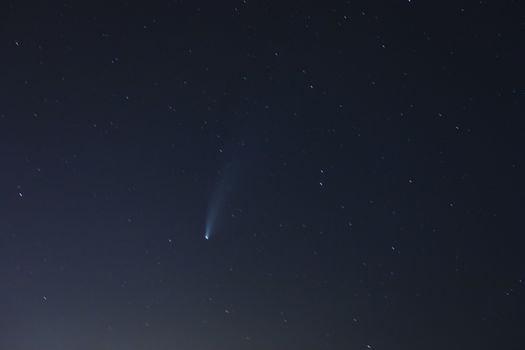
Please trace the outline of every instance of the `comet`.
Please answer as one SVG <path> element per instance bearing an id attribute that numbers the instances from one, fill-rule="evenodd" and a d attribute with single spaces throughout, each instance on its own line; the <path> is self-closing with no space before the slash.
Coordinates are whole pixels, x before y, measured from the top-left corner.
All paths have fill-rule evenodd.
<path id="1" fill-rule="evenodd" d="M 204 240 L 210 240 L 215 234 L 217 224 L 224 218 L 223 212 L 225 211 L 227 204 L 227 199 L 231 196 L 231 192 L 238 170 L 238 166 L 231 162 L 226 165 L 223 172 L 219 172 L 218 181 L 215 183 L 209 203 L 205 226 L 204 235 Z"/>

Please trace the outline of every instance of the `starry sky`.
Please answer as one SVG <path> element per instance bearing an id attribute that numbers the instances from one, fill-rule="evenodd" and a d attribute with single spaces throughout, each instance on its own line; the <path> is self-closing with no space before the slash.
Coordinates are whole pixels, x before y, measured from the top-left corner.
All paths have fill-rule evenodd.
<path id="1" fill-rule="evenodd" d="M 469 1 L 375 0 L 335 1 L 201 0 L 76 2 L 39 1 L 2 1 L 0 15 L 0 348 L 12 350 L 169 350 L 289 350 L 524 349 L 525 316 L 524 194 L 525 8 L 519 1 Z"/>

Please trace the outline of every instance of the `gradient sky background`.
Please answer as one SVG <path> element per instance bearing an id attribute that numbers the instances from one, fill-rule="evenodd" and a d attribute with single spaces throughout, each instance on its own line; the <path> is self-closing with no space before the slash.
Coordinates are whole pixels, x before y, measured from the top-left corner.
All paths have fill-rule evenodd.
<path id="1" fill-rule="evenodd" d="M 12 350 L 169 350 L 453 349 L 523 349 L 525 345 L 524 165 L 525 109 L 525 8 L 519 1 L 187 1 L 30 2 L 2 1 L 0 20 L 0 348 Z M 214 216 L 210 240 L 203 238 L 209 215 Z"/>

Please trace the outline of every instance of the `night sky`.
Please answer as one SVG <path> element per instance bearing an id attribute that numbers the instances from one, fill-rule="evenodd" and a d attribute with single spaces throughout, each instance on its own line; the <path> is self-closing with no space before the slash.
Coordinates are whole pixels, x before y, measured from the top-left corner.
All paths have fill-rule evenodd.
<path id="1" fill-rule="evenodd" d="M 525 6 L 518 1 L 425 1 L 421 0 L 347 1 L 145 1 L 65 1 L 2 1 L 0 16 L 0 350 L 288 350 L 525 349 L 525 307 Z"/>

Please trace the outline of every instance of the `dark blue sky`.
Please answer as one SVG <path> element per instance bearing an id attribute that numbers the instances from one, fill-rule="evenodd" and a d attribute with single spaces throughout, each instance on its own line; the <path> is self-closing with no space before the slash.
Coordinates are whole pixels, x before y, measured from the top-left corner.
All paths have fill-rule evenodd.
<path id="1" fill-rule="evenodd" d="M 428 3 L 424 1 L 178 1 L 154 2 L 113 1 L 104 3 L 5 1 L 0 8 L 0 346 L 12 350 L 127 349 L 134 350 L 341 349 L 523 349 L 525 318 L 523 210 L 524 192 L 525 8 L 517 1 L 458 1 Z M 213 235 L 206 241 L 204 235 L 209 209 L 214 209 Z"/>

